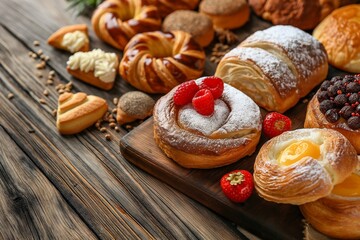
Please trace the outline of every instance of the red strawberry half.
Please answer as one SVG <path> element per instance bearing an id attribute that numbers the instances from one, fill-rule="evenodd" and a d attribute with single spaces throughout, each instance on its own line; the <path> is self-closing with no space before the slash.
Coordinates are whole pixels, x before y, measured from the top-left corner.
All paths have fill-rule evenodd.
<path id="1" fill-rule="evenodd" d="M 200 89 L 209 89 L 211 92 L 214 98 L 214 99 L 218 99 L 222 95 L 224 88 L 224 84 L 221 78 L 220 78 L 213 76 L 209 76 L 211 77 L 206 77 L 202 82 L 200 86 Z"/>
<path id="2" fill-rule="evenodd" d="M 211 115 L 214 111 L 214 98 L 210 90 L 206 89 L 200 89 L 195 95 L 192 100 L 192 103 L 195 110 L 200 114 L 207 116 Z"/>
<path id="3" fill-rule="evenodd" d="M 243 202 L 248 199 L 251 195 L 253 191 L 254 187 L 253 178 L 251 173 L 245 170 L 235 170 L 231 172 L 226 174 L 221 178 L 220 182 L 221 188 L 226 197 L 230 199 L 231 201 L 236 202 Z"/>
<path id="4" fill-rule="evenodd" d="M 175 104 L 178 105 L 185 105 L 192 102 L 192 100 L 194 96 L 199 89 L 199 87 L 194 80 L 190 80 L 192 81 L 188 81 L 181 84 L 179 86 L 175 92 L 173 98 Z"/>
<path id="5" fill-rule="evenodd" d="M 286 131 L 291 130 L 292 123 L 290 119 L 286 116 L 282 114 L 275 112 L 269 112 L 265 117 L 263 121 L 263 130 L 265 135 L 270 138 L 277 136 Z"/>

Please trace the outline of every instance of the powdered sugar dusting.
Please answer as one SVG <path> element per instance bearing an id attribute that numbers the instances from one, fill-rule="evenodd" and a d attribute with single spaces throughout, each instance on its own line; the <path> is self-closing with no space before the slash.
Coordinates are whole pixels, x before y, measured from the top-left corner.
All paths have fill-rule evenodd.
<path id="1" fill-rule="evenodd" d="M 264 41 L 277 44 L 284 49 L 284 53 L 287 54 L 288 58 L 293 62 L 299 74 L 302 78 L 306 78 L 310 76 L 317 67 L 327 61 L 327 58 L 325 50 L 319 42 L 309 34 L 297 28 L 290 26 L 277 25 L 264 30 L 256 32 L 245 40 L 241 45 L 246 45 L 246 43 L 251 43 L 260 41 Z"/>
<path id="2" fill-rule="evenodd" d="M 224 56 L 227 57 L 237 57 L 241 60 L 246 61 L 250 60 L 256 64 L 270 80 L 281 96 L 285 96 L 289 92 L 296 88 L 297 84 L 297 79 L 290 69 L 288 65 L 278 58 L 272 54 L 262 49 L 258 48 L 236 47 Z"/>

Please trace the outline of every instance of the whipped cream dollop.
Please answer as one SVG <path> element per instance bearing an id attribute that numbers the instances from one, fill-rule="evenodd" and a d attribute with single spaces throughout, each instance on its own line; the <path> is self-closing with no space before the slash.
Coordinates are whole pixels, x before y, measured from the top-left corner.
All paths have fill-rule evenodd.
<path id="1" fill-rule="evenodd" d="M 80 31 L 73 31 L 75 32 L 70 32 L 65 34 L 62 40 L 61 45 L 67 49 L 72 53 L 76 52 L 79 50 L 89 41 L 87 36 L 84 32 Z"/>
<path id="2" fill-rule="evenodd" d="M 93 71 L 95 77 L 98 77 L 101 81 L 106 82 L 114 82 L 116 75 L 116 69 L 117 57 L 115 53 L 107 53 L 99 49 L 95 49 L 89 52 L 78 52 L 71 56 L 70 57 L 67 63 L 68 67 L 72 70 L 80 69 L 80 71 L 88 72 Z"/>

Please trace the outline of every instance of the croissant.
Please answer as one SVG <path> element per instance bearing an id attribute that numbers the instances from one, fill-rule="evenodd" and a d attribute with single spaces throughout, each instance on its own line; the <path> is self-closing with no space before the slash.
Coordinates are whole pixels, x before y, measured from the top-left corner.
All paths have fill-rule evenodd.
<path id="1" fill-rule="evenodd" d="M 309 34 L 301 30 L 291 26 L 280 26 L 269 27 L 265 30 L 256 32 L 245 40 L 239 46 L 232 50 L 223 57 L 217 67 L 215 75 L 221 78 L 226 82 L 242 91 L 249 96 L 260 106 L 270 111 L 284 112 L 296 104 L 300 98 L 305 96 L 317 85 L 325 79 L 328 71 L 327 55 L 323 46 Z"/>
<path id="2" fill-rule="evenodd" d="M 261 133 L 261 120 L 260 109 L 251 99 L 241 92 L 227 84 L 224 84 L 224 90 L 221 97 L 215 101 L 214 113 L 210 116 L 204 116 L 196 112 L 191 104 L 180 106 L 175 105 L 173 98 L 178 87 L 176 87 L 167 94 L 158 100 L 154 108 L 154 137 L 156 142 L 166 155 L 182 166 L 188 168 L 214 168 L 230 164 L 254 152 L 259 141 Z M 196 79 L 196 84 L 200 86 L 204 78 Z"/>
<path id="3" fill-rule="evenodd" d="M 175 0 L 177 1 L 171 0 L 149 0 L 149 3 L 152 5 L 157 6 L 159 13 L 161 17 L 164 17 L 173 12 L 176 10 L 192 10 L 196 8 L 199 2 L 199 0 Z"/>
<path id="4" fill-rule="evenodd" d="M 147 0 L 107 0 L 98 6 L 93 15 L 91 20 L 95 33 L 99 38 L 118 49 L 123 50 L 128 42 L 135 34 L 143 32 L 159 30 L 161 27 L 161 20 L 156 7 L 148 4 Z"/>
<path id="5" fill-rule="evenodd" d="M 92 125 L 104 115 L 108 109 L 108 106 L 105 100 L 101 98 L 96 96 L 90 95 L 80 92 L 75 94 L 66 92 L 60 95 L 58 100 L 57 121 L 57 125 L 58 131 L 62 134 L 73 134 L 78 133 Z"/>
<path id="6" fill-rule="evenodd" d="M 299 205 L 319 199 L 329 195 L 333 189 L 334 185 L 340 183 L 350 176 L 356 168 L 358 164 L 357 154 L 354 148 L 348 140 L 341 134 L 335 130 L 325 129 L 297 129 L 299 130 L 289 131 L 271 139 L 262 146 L 256 158 L 254 166 L 254 181 L 256 190 L 260 196 L 269 201 L 280 203 L 286 203 Z"/>
<path id="7" fill-rule="evenodd" d="M 150 93 L 166 93 L 178 84 L 182 82 L 200 77 L 203 72 L 205 61 L 205 54 L 201 46 L 193 40 L 190 34 L 182 31 L 174 31 L 167 33 L 158 31 L 156 32 L 149 32 L 136 35 L 129 43 L 125 49 L 123 58 L 120 64 L 119 71 L 123 79 L 128 82 L 136 88 L 142 91 Z"/>

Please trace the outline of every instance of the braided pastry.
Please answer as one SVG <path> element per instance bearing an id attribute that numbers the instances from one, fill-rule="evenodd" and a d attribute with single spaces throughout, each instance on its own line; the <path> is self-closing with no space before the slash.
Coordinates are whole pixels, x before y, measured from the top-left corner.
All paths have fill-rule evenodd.
<path id="1" fill-rule="evenodd" d="M 138 89 L 150 93 L 166 93 L 178 84 L 182 82 L 200 77 L 203 71 L 205 62 L 205 54 L 203 50 L 192 38 L 190 34 L 182 31 L 174 31 L 167 33 L 158 31 L 156 32 L 149 32 L 136 35 L 129 43 L 126 47 L 123 58 L 120 64 L 119 70 L 122 78 Z"/>
<path id="2" fill-rule="evenodd" d="M 149 0 L 149 3 L 158 7 L 159 11 L 161 17 L 164 17 L 176 10 L 192 10 L 196 8 L 199 2 L 199 0 L 179 0 L 175 1 L 169 0 Z"/>
<path id="3" fill-rule="evenodd" d="M 119 49 L 123 50 L 130 39 L 135 35 L 142 32 L 159 30 L 161 26 L 161 20 L 156 7 L 148 4 L 147 0 L 108 0 L 99 5 L 92 17 L 92 24 L 95 32 L 98 37 L 109 44 Z"/>

